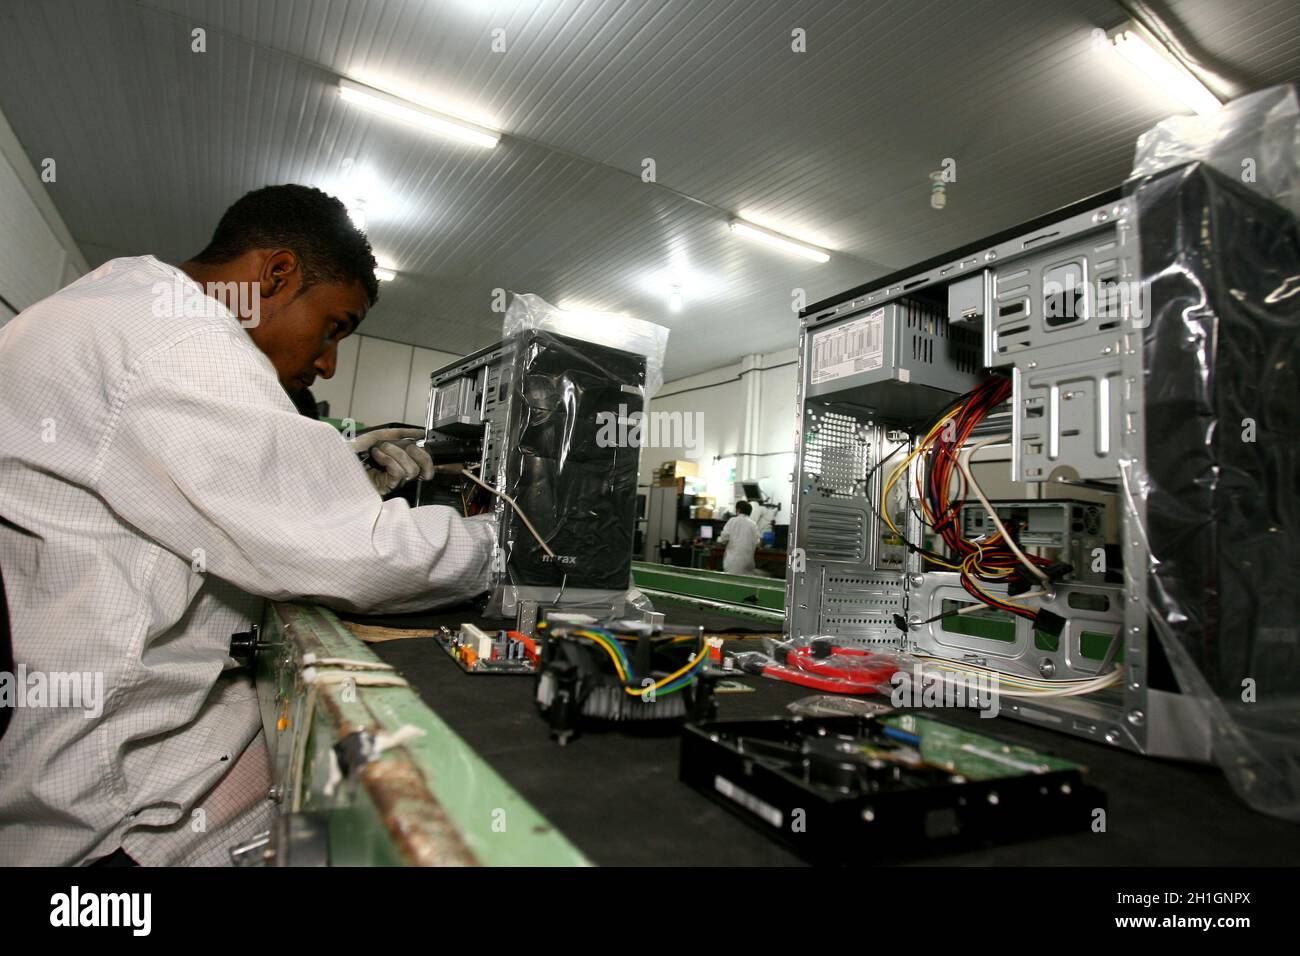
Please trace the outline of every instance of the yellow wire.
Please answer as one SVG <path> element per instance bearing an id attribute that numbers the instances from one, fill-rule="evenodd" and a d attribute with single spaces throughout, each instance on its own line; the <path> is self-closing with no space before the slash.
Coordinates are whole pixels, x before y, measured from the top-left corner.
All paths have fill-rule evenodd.
<path id="1" fill-rule="evenodd" d="M 991 601 L 1010 607 L 1016 608 L 1033 614 L 1035 609 L 1010 600 L 1011 599 L 996 596 L 983 589 L 976 578 L 970 574 L 966 565 L 972 562 L 976 555 L 972 553 L 963 563 L 962 570 L 967 571 L 967 579 L 976 590 Z"/>
<path id="2" fill-rule="evenodd" d="M 972 541 L 977 551 L 965 557 L 960 565 L 926 556 L 931 563 L 953 570 L 964 572 L 974 589 L 992 602 L 1032 613 L 1035 609 L 1008 599 L 995 596 L 981 587 L 971 569 L 984 576 L 1002 578 L 1010 576 L 1014 569 L 987 569 L 982 566 L 983 546 Z M 951 410 L 937 422 L 904 460 L 892 470 L 882 489 L 880 514 L 892 532 L 900 538 L 904 537 L 892 520 L 888 507 L 889 493 L 919 454 L 932 450 L 928 447 L 941 429 L 962 411 L 964 407 L 960 406 Z M 937 519 L 930 512 L 920 487 L 920 475 L 917 482 L 923 509 L 933 525 Z M 940 490 L 946 499 L 947 488 Z"/>
<path id="3" fill-rule="evenodd" d="M 936 434 L 941 430 L 945 423 L 957 415 L 961 408 L 959 407 L 952 410 L 937 422 L 930 430 L 925 437 L 900 464 L 893 469 L 882 491 L 881 513 L 891 530 L 896 534 L 902 535 L 890 517 L 887 505 L 889 492 L 914 459 L 925 450 Z"/>
<path id="4" fill-rule="evenodd" d="M 574 631 L 575 636 L 586 638 L 594 642 L 610 655 L 620 679 L 626 682 L 631 679 L 624 669 L 618 655 L 609 645 L 603 635 L 588 631 Z M 649 688 L 624 688 L 625 692 L 632 696 L 639 696 L 652 689 L 657 690 L 665 686 L 684 674 L 691 668 L 697 665 L 706 653 L 706 649 L 701 649 L 700 654 L 676 672 L 664 678 Z M 674 639 L 674 643 L 683 640 L 695 640 L 688 636 Z"/>
<path id="5" fill-rule="evenodd" d="M 994 538 L 983 543 L 978 540 L 965 539 L 977 549 L 974 555 L 970 556 L 975 558 L 973 566 L 979 574 L 1002 578 L 1011 575 L 1015 569 L 1007 569 L 987 568 L 983 566 L 982 559 L 985 546 L 990 545 L 995 542 L 998 535 L 994 535 Z M 966 568 L 964 562 L 962 570 Z"/>
<path id="6" fill-rule="evenodd" d="M 890 474 L 882 490 L 881 509 L 882 516 L 892 531 L 901 536 L 900 532 L 893 522 L 888 509 L 888 501 L 889 493 L 901 474 L 922 450 L 923 446 L 919 444 Z"/>
<path id="7" fill-rule="evenodd" d="M 627 673 L 623 668 L 621 661 L 616 653 L 606 642 L 603 636 L 587 631 L 574 631 L 575 636 L 583 637 L 591 640 L 607 652 L 613 661 L 617 672 L 621 680 L 625 681 L 629 680 Z"/>
<path id="8" fill-rule="evenodd" d="M 929 446 L 933 439 L 949 420 L 953 419 L 963 409 L 959 407 L 952 410 L 937 422 L 917 446 L 890 474 L 882 490 L 881 503 L 881 515 L 894 534 L 902 538 L 902 534 L 892 521 L 887 504 L 890 491 L 919 454 L 930 451 Z M 986 569 L 976 561 L 980 574 L 993 577 L 1008 577 L 1014 569 Z M 936 565 L 955 571 L 966 570 L 966 561 L 959 565 L 927 556 L 926 560 Z M 1002 603 L 1029 611 L 1033 609 L 1011 601 L 993 598 Z M 928 505 L 921 495 L 922 507 L 933 524 L 936 518 L 930 514 Z M 987 596 L 991 596 L 975 583 L 976 589 Z M 919 487 L 920 475 L 917 479 Z"/>
<path id="9" fill-rule="evenodd" d="M 938 422 L 930 431 L 922 442 L 891 473 L 882 491 L 881 506 L 880 513 L 888 526 L 900 539 L 906 539 L 894 524 L 890 516 L 888 506 L 888 498 L 890 490 L 910 463 L 924 450 L 926 445 L 949 418 L 956 414 L 956 409 Z M 951 570 L 960 570 L 960 566 L 937 558 L 933 558 L 927 556 L 926 560 Z"/>
<path id="10" fill-rule="evenodd" d="M 701 660 L 707 658 L 707 644 L 700 648 L 698 655 L 677 671 L 659 681 L 650 687 L 633 688 L 625 687 L 625 692 L 630 696 L 642 696 L 648 691 L 656 691 L 667 685 L 699 664 Z"/>

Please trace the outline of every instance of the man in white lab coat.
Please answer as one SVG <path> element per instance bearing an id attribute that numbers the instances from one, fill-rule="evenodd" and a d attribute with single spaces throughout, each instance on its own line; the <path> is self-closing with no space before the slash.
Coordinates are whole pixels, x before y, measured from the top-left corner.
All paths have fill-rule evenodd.
<path id="1" fill-rule="evenodd" d="M 754 557 L 759 538 L 757 526 L 750 516 L 753 508 L 748 501 L 741 501 L 736 504 L 737 513 L 726 523 L 718 540 L 726 546 L 723 563 L 725 573 L 752 575 L 757 574 Z"/>
<path id="2" fill-rule="evenodd" d="M 338 201 L 306 186 L 276 186 L 251 192 L 226 211 L 208 248 L 177 269 L 150 256 L 111 260 L 0 328 L 0 556 L 13 630 L 15 669 L 26 671 L 26 683 L 0 683 L 0 704 L 18 707 L 0 746 L 0 864 L 80 864 L 108 857 L 147 864 L 223 863 L 229 847 L 269 827 L 268 762 L 252 680 L 228 656 L 230 636 L 259 620 L 262 599 L 305 599 L 347 609 L 398 611 L 464 600 L 485 588 L 492 536 L 488 525 L 441 507 L 414 508 L 378 495 L 425 468 L 424 461 L 381 454 L 386 469 L 370 479 L 351 446 L 329 425 L 300 416 L 287 395 L 333 373 L 339 340 L 354 331 L 378 296 L 371 249 Z M 33 692 L 33 675 L 74 682 L 80 693 L 59 701 Z"/>

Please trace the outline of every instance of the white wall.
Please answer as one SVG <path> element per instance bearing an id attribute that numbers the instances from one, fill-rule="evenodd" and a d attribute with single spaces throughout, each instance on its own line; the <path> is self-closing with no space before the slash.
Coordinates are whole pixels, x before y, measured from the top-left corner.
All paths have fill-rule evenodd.
<path id="1" fill-rule="evenodd" d="M 413 351 L 403 421 L 419 424 L 423 424 L 426 418 L 430 384 L 430 376 L 432 372 L 456 361 L 462 357 L 457 354 L 417 347 Z"/>
<path id="2" fill-rule="evenodd" d="M 641 457 L 640 484 L 649 485 L 654 472 L 665 460 L 696 459 L 701 474 L 709 478 L 709 493 L 717 497 L 719 506 L 730 509 L 734 503 L 733 484 L 735 480 L 762 479 L 765 492 L 782 506 L 777 522 L 788 524 L 794 454 L 794 404 L 797 351 L 791 349 L 764 355 L 750 355 L 735 364 L 666 383 L 650 404 L 650 413 L 676 412 L 685 415 L 701 414 L 702 428 L 695 451 L 682 447 L 643 447 Z"/>
<path id="3" fill-rule="evenodd" d="M 413 346 L 364 336 L 359 343 L 356 374 L 348 416 L 369 425 L 401 420 L 405 412 Z"/>
<path id="4" fill-rule="evenodd" d="M 744 459 L 744 477 L 762 479 L 763 490 L 773 500 L 781 503 L 781 509 L 776 520 L 783 524 L 789 523 L 792 494 L 792 475 L 795 464 L 795 402 L 798 350 L 793 348 L 765 356 L 765 367 L 761 374 L 761 388 L 754 456 Z"/>
<path id="5" fill-rule="evenodd" d="M 311 389 L 317 400 L 330 402 L 330 417 L 351 418 L 367 426 L 399 421 L 420 425 L 425 421 L 430 372 L 459 359 L 455 354 L 412 346 L 364 335 L 353 335 L 340 343 L 334 376 L 328 380 L 319 379 Z"/>
<path id="6" fill-rule="evenodd" d="M 0 296 L 12 305 L 14 312 L 0 303 L 0 326 L 22 310 L 73 281 L 87 271 L 87 263 L 58 213 L 48 191 L 57 189 L 57 184 L 44 184 L 4 116 L 0 113 Z"/>

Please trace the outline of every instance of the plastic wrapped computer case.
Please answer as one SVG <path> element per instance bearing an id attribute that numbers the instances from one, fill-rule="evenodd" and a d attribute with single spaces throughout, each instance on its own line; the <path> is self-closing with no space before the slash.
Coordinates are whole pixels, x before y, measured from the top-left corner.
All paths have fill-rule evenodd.
<path id="1" fill-rule="evenodd" d="M 517 503 L 518 510 L 498 502 L 499 531 L 488 612 L 512 617 L 523 600 L 545 606 L 587 610 L 598 616 L 622 613 L 630 581 L 640 446 L 622 440 L 631 433 L 625 424 L 643 416 L 649 397 L 660 383 L 667 330 L 652 323 L 624 317 L 591 317 L 556 309 L 535 295 L 516 295 L 506 313 L 503 339 L 510 372 L 502 377 L 502 388 L 508 390 L 503 452 L 499 457 L 497 487 Z M 547 548 L 541 545 L 519 513 L 528 516 Z"/>
<path id="2" fill-rule="evenodd" d="M 1149 559 L 1133 591 L 1145 595 L 1151 628 L 1185 693 L 1198 697 L 1210 712 L 1213 756 L 1240 795 L 1257 810 L 1300 821 L 1300 576 L 1300 377 L 1300 228 L 1296 220 L 1300 117 L 1295 88 L 1281 86 L 1229 104 L 1218 116 L 1168 120 L 1142 138 L 1127 192 L 1137 212 L 1142 284 L 1152 311 L 1134 334 L 1141 336 L 1146 439 L 1143 458 L 1121 461 L 1126 525 L 1145 536 Z"/>

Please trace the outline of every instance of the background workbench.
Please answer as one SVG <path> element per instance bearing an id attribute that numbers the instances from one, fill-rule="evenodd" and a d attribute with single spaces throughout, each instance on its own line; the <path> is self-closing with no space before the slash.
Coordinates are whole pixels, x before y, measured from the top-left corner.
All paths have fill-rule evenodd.
<path id="1" fill-rule="evenodd" d="M 421 698 L 481 757 L 595 863 L 607 865 L 788 865 L 802 862 L 795 855 L 742 820 L 678 780 L 679 735 L 676 729 L 619 728 L 599 732 L 585 731 L 562 747 L 553 742 L 533 700 L 534 680 L 528 677 L 465 675 L 431 637 L 393 640 L 369 645 L 380 658 L 396 667 L 414 686 Z M 1085 764 L 1091 781 L 1106 791 L 1109 802 L 1106 833 L 1086 832 L 915 860 L 920 864 L 988 865 L 1294 865 L 1300 861 L 1300 827 L 1254 812 L 1235 795 L 1217 768 L 1140 757 L 1007 719 L 982 719 L 972 712 L 945 710 L 938 716 L 976 732 L 1003 738 Z M 764 678 L 745 678 L 755 693 L 718 695 L 720 719 L 743 719 L 786 714 L 785 705 L 813 693 L 808 689 Z M 401 628 L 457 627 L 462 621 L 480 621 L 470 609 L 378 618 L 342 616 L 345 620 Z M 709 634 L 738 629 L 759 630 L 728 617 L 690 609 L 672 609 L 670 622 L 703 625 Z"/>

